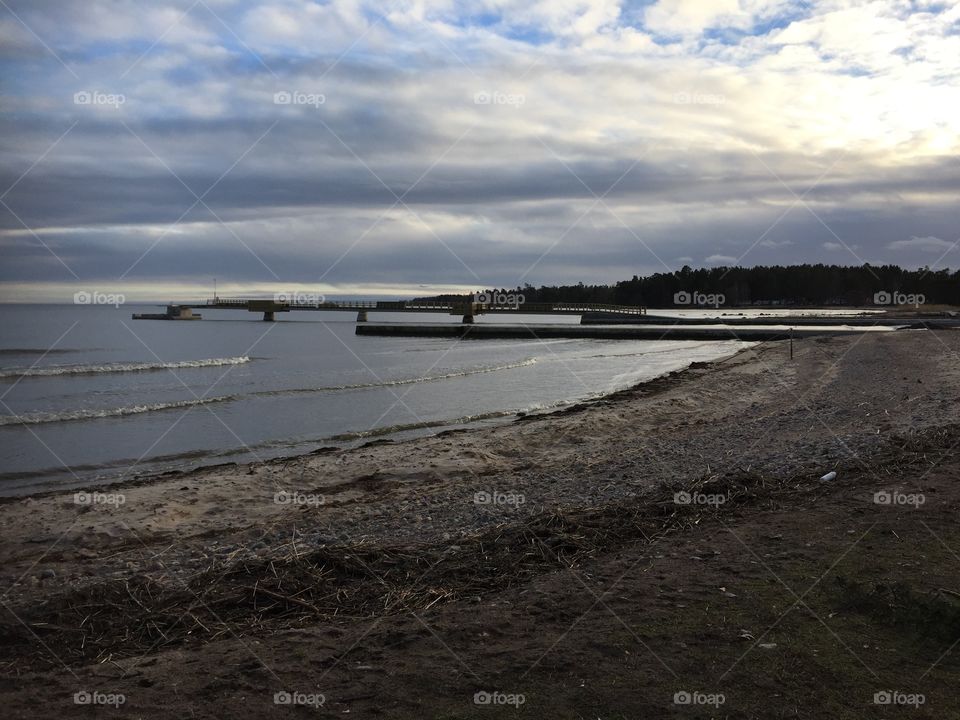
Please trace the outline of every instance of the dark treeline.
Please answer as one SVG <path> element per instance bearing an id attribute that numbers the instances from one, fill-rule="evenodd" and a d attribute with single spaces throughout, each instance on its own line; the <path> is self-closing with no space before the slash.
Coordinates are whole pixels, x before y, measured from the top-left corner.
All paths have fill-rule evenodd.
<path id="1" fill-rule="evenodd" d="M 527 286 L 493 291 L 503 293 L 522 293 L 526 302 L 588 302 L 657 307 L 674 307 L 685 304 L 693 304 L 709 295 L 723 295 L 722 304 L 729 306 L 746 305 L 855 305 L 890 304 L 881 293 L 922 295 L 925 303 L 960 305 L 960 271 L 906 270 L 895 265 L 873 266 L 803 265 L 787 266 L 724 267 L 693 269 L 686 265 L 679 271 L 634 278 L 609 285 Z"/>

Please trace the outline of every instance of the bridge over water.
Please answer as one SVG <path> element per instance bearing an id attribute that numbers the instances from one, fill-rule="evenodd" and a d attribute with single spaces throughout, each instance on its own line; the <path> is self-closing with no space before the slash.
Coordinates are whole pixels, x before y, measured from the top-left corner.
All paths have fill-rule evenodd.
<path id="1" fill-rule="evenodd" d="M 225 309 L 261 313 L 264 321 L 274 321 L 276 313 L 296 311 L 314 311 L 357 312 L 357 322 L 366 322 L 368 312 L 439 313 L 461 316 L 463 323 L 472 324 L 476 315 L 488 314 L 581 315 L 588 314 L 613 318 L 628 318 L 646 315 L 646 307 L 591 303 L 476 302 L 472 297 L 449 300 L 361 300 L 306 302 L 252 298 L 226 298 L 214 297 L 202 303 L 171 305 L 167 306 L 166 313 L 150 314 L 134 314 L 134 319 L 157 319 L 184 320 L 201 319 L 193 310 L 201 309 Z"/>

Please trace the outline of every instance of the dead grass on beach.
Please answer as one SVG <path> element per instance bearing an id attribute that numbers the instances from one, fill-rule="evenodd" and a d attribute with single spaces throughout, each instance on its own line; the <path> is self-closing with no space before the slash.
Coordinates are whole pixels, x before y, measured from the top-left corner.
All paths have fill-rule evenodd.
<path id="1" fill-rule="evenodd" d="M 558 567 L 578 567 L 589 559 L 637 543 L 653 544 L 668 534 L 683 532 L 713 518 L 726 519 L 745 509 L 766 510 L 787 507 L 801 495 L 808 499 L 834 491 L 811 471 L 774 482 L 754 474 L 702 477 L 684 487 L 662 485 L 650 495 L 588 509 L 543 513 L 446 544 L 391 546 L 370 543 L 305 549 L 292 540 L 265 559 L 251 560 L 239 550 L 224 561 L 216 562 L 181 583 L 142 576 L 134 580 L 111 580 L 76 590 L 68 587 L 17 613 L 27 626 L 9 620 L 0 624 L 0 662 L 16 670 L 50 668 L 53 662 L 33 634 L 58 647 L 60 658 L 77 663 L 112 661 L 191 643 L 206 643 L 237 633 L 267 636 L 323 619 L 365 619 L 426 610 L 438 604 L 508 590 Z M 951 426 L 890 440 L 868 470 L 879 477 L 902 477 L 908 469 L 935 465 L 960 438 L 960 427 Z M 908 589 L 874 590 L 841 581 L 844 606 L 876 614 L 885 601 L 891 602 L 891 613 L 902 615 L 910 597 Z M 677 503 L 677 493 L 723 496 L 722 505 Z M 949 635 L 957 628 L 958 616 L 931 607 L 916 613 L 943 612 L 949 623 L 940 630 Z M 944 593 L 960 598 L 955 589 Z"/>

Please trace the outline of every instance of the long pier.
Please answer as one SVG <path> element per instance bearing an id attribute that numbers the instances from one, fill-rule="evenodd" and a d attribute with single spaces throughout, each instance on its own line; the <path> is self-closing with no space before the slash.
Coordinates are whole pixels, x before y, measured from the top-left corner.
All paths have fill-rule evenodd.
<path id="1" fill-rule="evenodd" d="M 370 311 L 397 313 L 440 313 L 461 316 L 463 324 L 472 324 L 476 315 L 491 314 L 505 315 L 514 314 L 586 315 L 624 319 L 639 318 L 647 313 L 645 307 L 589 303 L 477 302 L 468 296 L 457 300 L 369 300 L 305 302 L 296 300 L 248 298 L 213 298 L 201 303 L 168 305 L 165 313 L 151 314 L 134 314 L 133 319 L 195 320 L 201 317 L 192 310 L 201 309 L 225 309 L 261 313 L 263 321 L 274 321 L 278 312 L 306 311 L 357 312 L 357 323 L 366 322 Z"/>
<path id="2" fill-rule="evenodd" d="M 941 315 L 916 315 L 894 316 L 877 313 L 831 317 L 803 315 L 750 317 L 725 315 L 708 317 L 684 317 L 653 315 L 645 315 L 640 319 L 627 319 L 588 314 L 584 314 L 581 319 L 582 325 L 634 325 L 638 324 L 676 327 L 687 326 L 719 325 L 735 327 L 746 326 L 836 327 L 840 326 L 881 327 L 947 328 L 960 327 L 960 318 L 948 317 Z"/>
<path id="3" fill-rule="evenodd" d="M 439 337 L 469 339 L 547 339 L 676 340 L 718 341 L 723 340 L 757 341 L 782 340 L 827 335 L 854 334 L 864 332 L 864 327 L 826 327 L 822 326 L 764 327 L 741 327 L 717 325 L 699 326 L 646 326 L 639 323 L 601 326 L 576 324 L 526 325 L 488 324 L 466 325 L 453 323 L 441 324 L 395 323 L 371 323 L 356 325 L 356 334 L 368 336 L 421 337 Z M 891 331 L 895 328 L 882 328 L 878 332 Z"/>

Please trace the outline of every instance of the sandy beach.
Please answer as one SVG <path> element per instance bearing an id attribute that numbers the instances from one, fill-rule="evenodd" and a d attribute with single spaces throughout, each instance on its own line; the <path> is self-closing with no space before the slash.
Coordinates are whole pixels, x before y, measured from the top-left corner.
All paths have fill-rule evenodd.
<path id="1" fill-rule="evenodd" d="M 793 360 L 785 341 L 762 343 L 715 363 L 700 364 L 596 401 L 491 427 L 244 465 L 224 465 L 73 492 L 6 500 L 0 507 L 0 583 L 3 605 L 0 697 L 7 717 L 271 717 L 283 714 L 362 717 L 783 718 L 960 717 L 955 689 L 960 659 L 960 562 L 956 444 L 960 439 L 960 335 L 953 331 L 905 330 L 796 340 Z M 90 707 L 73 701 L 77 692 L 113 696 L 117 702 Z"/>

